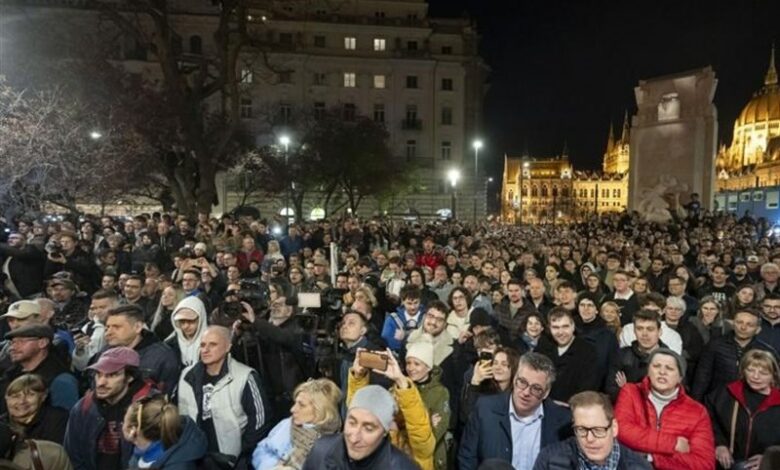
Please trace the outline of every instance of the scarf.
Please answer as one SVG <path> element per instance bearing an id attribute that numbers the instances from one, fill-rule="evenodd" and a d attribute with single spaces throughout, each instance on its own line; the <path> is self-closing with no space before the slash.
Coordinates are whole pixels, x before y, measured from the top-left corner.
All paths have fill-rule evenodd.
<path id="1" fill-rule="evenodd" d="M 620 457 L 620 447 L 616 439 L 613 439 L 613 445 L 612 450 L 603 465 L 596 464 L 589 460 L 580 449 L 579 445 L 577 446 L 578 462 L 577 470 L 617 470 Z"/>
<path id="2" fill-rule="evenodd" d="M 274 470 L 300 470 L 302 467 L 314 444 L 322 435 L 320 431 L 315 427 L 310 425 L 298 426 L 291 424 L 291 439 L 293 448 L 287 458 L 279 462 L 274 468 Z"/>

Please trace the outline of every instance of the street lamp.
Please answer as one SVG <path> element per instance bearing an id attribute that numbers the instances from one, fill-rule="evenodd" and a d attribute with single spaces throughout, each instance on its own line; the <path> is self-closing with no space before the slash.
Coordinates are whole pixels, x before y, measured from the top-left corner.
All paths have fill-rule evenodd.
<path id="1" fill-rule="evenodd" d="M 89 137 L 93 140 L 98 140 L 103 137 L 101 132 L 97 130 L 94 130 L 89 133 Z"/>
<path id="2" fill-rule="evenodd" d="M 473 140 L 472 146 L 474 150 L 475 159 L 474 170 L 474 186 L 473 209 L 473 221 L 476 226 L 477 219 L 477 192 L 478 170 L 478 157 L 480 149 L 483 147 L 483 142 L 480 138 Z"/>
<path id="3" fill-rule="evenodd" d="M 489 207 L 488 188 L 490 184 L 494 181 L 493 177 L 489 177 L 485 179 L 485 201 L 486 215 L 489 211 Z"/>
<path id="4" fill-rule="evenodd" d="M 281 135 L 278 140 L 281 145 L 284 146 L 285 171 L 286 171 L 291 180 L 288 184 L 287 190 L 285 196 L 284 211 L 286 226 L 289 227 L 290 223 L 290 211 L 291 213 L 290 205 L 292 198 L 291 192 L 292 184 L 292 172 L 289 171 L 288 161 L 289 151 L 289 146 L 291 142 L 291 138 L 287 135 Z"/>
<path id="5" fill-rule="evenodd" d="M 455 190 L 457 183 L 461 176 L 460 171 L 455 168 L 448 170 L 447 177 L 450 182 L 452 187 L 451 194 L 451 206 L 452 217 L 454 221 L 457 215 L 456 208 L 456 190 Z"/>

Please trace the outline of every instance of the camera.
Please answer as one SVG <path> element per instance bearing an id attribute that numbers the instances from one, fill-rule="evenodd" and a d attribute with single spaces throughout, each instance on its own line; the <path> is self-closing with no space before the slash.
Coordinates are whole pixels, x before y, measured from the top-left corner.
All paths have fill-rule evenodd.
<path id="1" fill-rule="evenodd" d="M 56 256 L 61 255 L 63 251 L 61 243 L 57 240 L 51 239 L 46 243 L 44 248 L 46 252 L 50 255 Z"/>

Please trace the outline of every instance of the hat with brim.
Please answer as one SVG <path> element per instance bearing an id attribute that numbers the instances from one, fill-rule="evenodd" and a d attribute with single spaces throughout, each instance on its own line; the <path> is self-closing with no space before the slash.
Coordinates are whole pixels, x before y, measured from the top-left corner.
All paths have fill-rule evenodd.
<path id="1" fill-rule="evenodd" d="M 114 373 L 127 367 L 140 367 L 140 357 L 136 351 L 127 347 L 116 347 L 104 351 L 96 363 L 88 367 L 88 369 L 97 371 L 106 374 Z"/>
<path id="2" fill-rule="evenodd" d="M 22 338 L 43 338 L 52 340 L 54 335 L 52 328 L 46 325 L 36 324 L 26 325 L 11 331 L 5 334 L 5 339 Z"/>
<path id="3" fill-rule="evenodd" d="M 40 305 L 36 301 L 24 300 L 20 300 L 10 305 L 6 314 L 0 316 L 0 318 L 5 318 L 26 319 L 34 315 L 41 315 Z"/>
<path id="4" fill-rule="evenodd" d="M 199 319 L 199 314 L 193 310 L 189 308 L 181 308 L 177 310 L 173 316 L 173 321 L 188 320 L 192 321 Z"/>

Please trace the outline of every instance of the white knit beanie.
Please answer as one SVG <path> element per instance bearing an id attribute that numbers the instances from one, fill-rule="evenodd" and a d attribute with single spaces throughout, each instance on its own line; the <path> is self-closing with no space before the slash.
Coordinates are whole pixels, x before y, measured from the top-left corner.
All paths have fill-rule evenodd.
<path id="1" fill-rule="evenodd" d="M 422 362 L 432 369 L 435 365 L 434 360 L 434 350 L 433 343 L 428 340 L 424 336 L 417 341 L 407 345 L 406 358 L 413 357 Z"/>

